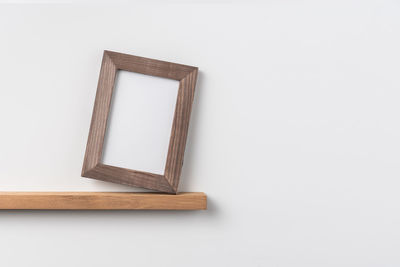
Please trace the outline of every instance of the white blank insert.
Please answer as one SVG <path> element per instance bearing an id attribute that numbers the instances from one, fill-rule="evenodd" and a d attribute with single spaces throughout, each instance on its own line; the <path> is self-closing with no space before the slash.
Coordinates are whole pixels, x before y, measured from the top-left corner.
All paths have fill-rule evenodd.
<path id="1" fill-rule="evenodd" d="M 179 85 L 179 81 L 119 70 L 117 74 L 108 121 L 108 125 L 104 142 L 102 162 L 108 165 L 159 174 L 163 174 L 165 167 L 177 96 Z"/>

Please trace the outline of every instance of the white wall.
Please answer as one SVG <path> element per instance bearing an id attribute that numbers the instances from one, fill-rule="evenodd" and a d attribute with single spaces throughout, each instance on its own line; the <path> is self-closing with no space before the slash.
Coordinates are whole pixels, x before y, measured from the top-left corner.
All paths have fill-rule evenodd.
<path id="1" fill-rule="evenodd" d="M 132 189 L 79 177 L 81 169 L 101 60 L 102 50 L 106 49 L 197 66 L 200 71 L 181 186 L 182 191 L 205 191 L 209 197 L 209 211 L 194 212 L 0 212 L 0 266 L 272 266 L 400 266 L 400 119 L 400 15 L 399 1 L 269 1 L 265 3 L 170 3 L 156 2 L 128 6 L 60 5 L 0 5 L 0 190 L 119 191 Z"/>

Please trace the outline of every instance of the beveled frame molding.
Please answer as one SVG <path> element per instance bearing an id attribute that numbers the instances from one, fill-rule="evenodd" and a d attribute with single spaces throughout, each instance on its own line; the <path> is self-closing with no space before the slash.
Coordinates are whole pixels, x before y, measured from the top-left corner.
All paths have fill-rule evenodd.
<path id="1" fill-rule="evenodd" d="M 197 78 L 198 68 L 184 65 L 135 56 L 108 51 L 104 51 L 102 63 L 89 134 L 83 166 L 82 171 L 82 176 L 84 177 L 150 189 L 170 193 L 177 193 L 183 161 L 191 110 L 196 82 Z M 177 80 L 179 81 L 179 86 L 172 127 L 165 169 L 163 175 L 156 174 L 107 165 L 101 163 L 104 139 L 107 127 L 107 122 L 109 114 L 116 74 L 118 70 L 122 70 Z"/>

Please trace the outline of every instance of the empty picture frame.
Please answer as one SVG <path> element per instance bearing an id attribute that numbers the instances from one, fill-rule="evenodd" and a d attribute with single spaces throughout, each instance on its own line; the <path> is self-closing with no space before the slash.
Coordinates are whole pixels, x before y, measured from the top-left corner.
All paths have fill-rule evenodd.
<path id="1" fill-rule="evenodd" d="M 191 110 L 198 71 L 197 67 L 178 64 L 146 58 L 108 51 L 104 51 L 101 69 L 86 150 L 82 171 L 82 176 L 90 178 L 171 193 L 177 193 L 178 187 L 183 161 Z M 175 108 L 173 113 L 172 128 L 170 133 L 164 171 L 161 174 L 137 169 L 134 165 L 130 166 L 116 166 L 110 165 L 103 161 L 105 144 L 105 139 L 109 126 L 111 105 L 118 71 L 127 71 L 147 76 L 143 78 L 155 78 L 160 77 L 174 80 L 179 82 L 177 90 L 177 95 Z M 132 154 L 136 153 L 133 149 Z"/>

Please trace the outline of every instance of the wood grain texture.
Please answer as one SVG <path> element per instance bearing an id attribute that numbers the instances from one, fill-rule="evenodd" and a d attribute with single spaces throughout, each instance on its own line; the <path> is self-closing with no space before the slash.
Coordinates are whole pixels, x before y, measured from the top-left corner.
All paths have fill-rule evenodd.
<path id="1" fill-rule="evenodd" d="M 177 193 L 183 162 L 190 117 L 198 71 L 198 68 L 174 63 L 123 54 L 109 51 L 105 51 L 103 58 L 90 129 L 82 171 L 82 176 L 117 183 L 171 193 Z M 180 81 L 169 145 L 164 174 L 160 175 L 141 171 L 102 164 L 101 160 L 102 156 L 104 139 L 107 127 L 107 123 L 114 86 L 116 74 L 117 70 L 124 70 L 149 75 L 173 79 Z"/>
<path id="2" fill-rule="evenodd" d="M 130 55 L 109 51 L 104 51 L 112 60 L 118 69 L 154 76 L 172 79 L 179 81 L 183 79 L 195 69 L 197 68 L 190 66 L 174 63 L 152 59 Z"/>
<path id="3" fill-rule="evenodd" d="M 204 193 L 196 192 L 175 194 L 145 193 L 111 192 L 0 192 L 0 210 L 203 210 L 207 209 L 207 198 Z"/>
<path id="4" fill-rule="evenodd" d="M 96 167 L 101 159 L 104 140 L 107 124 L 107 120 L 110 108 L 112 95 L 114 86 L 117 69 L 109 56 L 104 52 L 102 63 L 94 107 L 92 117 L 84 161 L 82 172 L 82 176 L 88 171 Z"/>
<path id="5" fill-rule="evenodd" d="M 169 144 L 166 166 L 164 175 L 167 180 L 175 192 L 178 190 L 179 178 L 181 174 L 181 170 L 183 165 L 184 155 L 191 112 L 191 109 L 194 97 L 194 91 L 197 78 L 197 69 L 190 73 L 183 79 L 180 82 L 177 101 Z"/>
<path id="6" fill-rule="evenodd" d="M 107 165 L 99 163 L 92 169 L 88 171 L 85 175 L 89 177 L 93 177 L 99 180 L 113 182 L 126 185 L 140 187 L 172 193 L 170 184 L 166 180 L 163 175 L 155 174 L 144 172 L 137 171 L 124 168 Z"/>

